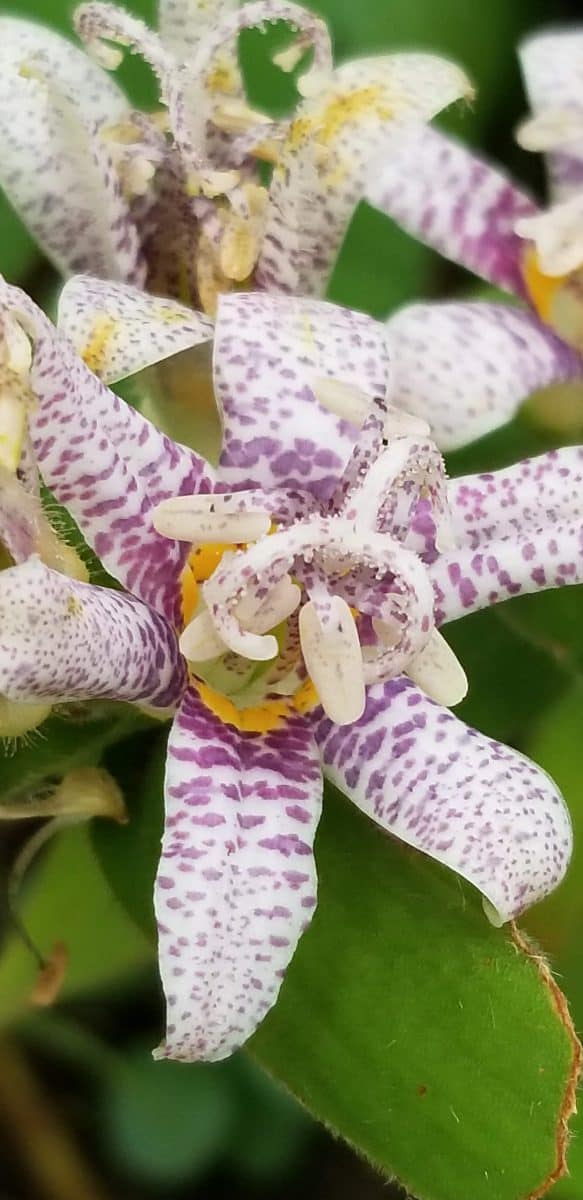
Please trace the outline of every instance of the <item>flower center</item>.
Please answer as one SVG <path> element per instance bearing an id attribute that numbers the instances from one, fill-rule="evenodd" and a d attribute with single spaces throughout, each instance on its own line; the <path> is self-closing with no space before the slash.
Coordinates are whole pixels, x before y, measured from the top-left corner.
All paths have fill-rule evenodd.
<path id="1" fill-rule="evenodd" d="M 191 677 L 204 704 L 223 721 L 245 732 L 267 732 L 280 726 L 294 713 L 304 713 L 318 704 L 318 696 L 310 679 L 298 680 L 294 690 L 288 697 L 270 693 L 270 676 L 274 676 L 277 688 L 277 672 L 254 667 L 250 672 L 248 662 L 234 655 L 225 655 L 221 646 L 217 657 L 203 663 L 191 663 Z M 211 577 L 225 554 L 234 552 L 237 547 L 232 543 L 209 543 L 195 547 L 191 552 L 182 573 L 181 584 L 182 617 L 185 629 L 205 610 L 200 585 Z M 284 657 L 287 629 L 281 628 L 279 634 Z"/>
<path id="2" fill-rule="evenodd" d="M 550 275 L 542 272 L 538 255 L 535 247 L 529 247 L 524 257 L 522 270 L 529 297 L 542 320 L 553 328 L 562 339 L 579 351 L 583 351 L 583 268 L 563 274 Z"/>
<path id="3" fill-rule="evenodd" d="M 183 576 L 183 609 L 185 625 L 179 644 L 205 700 L 222 718 L 246 729 L 274 728 L 289 713 L 319 701 L 330 719 L 341 725 L 357 721 L 364 711 L 366 686 L 406 673 L 442 704 L 457 703 L 465 693 L 465 675 L 434 626 L 432 588 L 424 557 L 431 561 L 448 532 L 445 481 L 439 453 L 431 441 L 397 436 L 391 445 L 377 444 L 377 424 L 369 421 L 335 495 L 321 510 L 308 495 L 282 491 L 185 496 L 163 502 L 153 513 L 158 533 L 195 543 Z"/>

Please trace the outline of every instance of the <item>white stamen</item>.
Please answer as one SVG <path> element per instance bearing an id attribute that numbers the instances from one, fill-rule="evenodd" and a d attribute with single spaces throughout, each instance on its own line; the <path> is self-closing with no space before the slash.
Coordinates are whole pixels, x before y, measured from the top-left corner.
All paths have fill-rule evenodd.
<path id="1" fill-rule="evenodd" d="M 311 387 L 318 402 L 325 408 L 341 418 L 347 420 L 360 427 L 363 423 L 373 402 L 372 397 L 353 385 L 334 378 L 322 378 L 312 380 Z"/>
<path id="2" fill-rule="evenodd" d="M 226 132 L 235 134 L 247 132 L 251 128 L 262 125 L 272 125 L 272 119 L 266 114 L 252 108 L 244 101 L 238 98 L 226 98 L 213 110 L 212 119 L 217 127 Z"/>
<path id="3" fill-rule="evenodd" d="M 153 510 L 152 518 L 155 529 L 164 536 L 194 543 L 203 543 L 207 541 L 245 543 L 255 541 L 268 533 L 271 525 L 271 515 L 263 510 L 244 507 L 250 502 L 248 496 L 242 494 L 238 496 L 200 495 L 171 498 L 162 502 Z"/>
<path id="4" fill-rule="evenodd" d="M 237 607 L 236 616 L 243 626 L 252 632 L 262 634 L 272 629 L 291 616 L 298 606 L 301 598 L 301 588 L 292 581 L 289 575 L 284 575 L 271 589 L 267 597 L 258 605 L 254 596 L 244 597 Z"/>
<path id="5" fill-rule="evenodd" d="M 389 405 L 386 414 L 384 424 L 384 434 L 387 439 L 404 436 L 425 438 L 431 435 L 431 427 L 425 420 L 398 408 Z"/>
<path id="6" fill-rule="evenodd" d="M 235 170 L 217 170 L 198 174 L 192 173 L 188 180 L 188 190 L 191 195 L 196 196 L 202 192 L 207 198 L 213 199 L 221 195 L 230 193 L 238 184 L 240 179 L 240 173 Z"/>
<path id="7" fill-rule="evenodd" d="M 229 649 L 245 658 L 255 661 L 269 661 L 277 656 L 279 649 L 276 637 L 270 634 L 261 636 L 243 629 L 236 618 L 221 613 L 217 622 L 217 630 L 223 638 Z"/>
<path id="8" fill-rule="evenodd" d="M 304 38 L 298 38 L 282 50 L 278 51 L 272 55 L 272 60 L 273 64 L 286 73 L 291 73 L 299 63 L 306 52 L 307 47 Z"/>
<path id="9" fill-rule="evenodd" d="M 108 44 L 99 38 L 95 38 L 86 43 L 86 48 L 93 60 L 106 70 L 110 71 L 114 71 L 122 64 L 124 57 L 124 53 L 122 49 Z"/>
<path id="10" fill-rule="evenodd" d="M 534 242 L 540 267 L 543 273 L 552 277 L 566 275 L 580 267 L 583 262 L 583 194 L 578 193 L 566 202 L 554 206 L 546 212 L 518 220 L 515 225 L 515 231 L 518 236 Z"/>
<path id="11" fill-rule="evenodd" d="M 468 682 L 464 671 L 456 656 L 440 633 L 434 630 L 425 646 L 407 666 L 406 673 L 430 698 L 439 703 L 449 707 L 457 704 L 463 700 L 468 691 Z"/>
<path id="12" fill-rule="evenodd" d="M 217 632 L 216 627 L 205 609 L 193 619 L 185 628 L 180 638 L 179 645 L 181 652 L 189 662 L 204 662 L 224 654 L 227 648 L 224 642 Z"/>
<path id="13" fill-rule="evenodd" d="M 139 156 L 124 165 L 123 174 L 124 191 L 129 198 L 145 195 L 156 171 L 155 164 L 144 156 Z"/>
<path id="14" fill-rule="evenodd" d="M 365 706 L 365 693 L 362 652 L 354 619 L 348 605 L 341 597 L 331 596 L 329 613 L 324 624 L 320 619 L 316 605 L 311 600 L 301 609 L 299 619 L 300 642 L 306 668 L 319 695 L 323 708 L 330 719 L 338 725 L 350 724 L 362 716 Z"/>
<path id="15" fill-rule="evenodd" d="M 535 152 L 543 152 L 567 145 L 583 138 L 583 111 L 579 109 L 557 107 L 548 109 L 535 116 L 524 121 L 516 131 L 516 140 L 523 149 Z"/>

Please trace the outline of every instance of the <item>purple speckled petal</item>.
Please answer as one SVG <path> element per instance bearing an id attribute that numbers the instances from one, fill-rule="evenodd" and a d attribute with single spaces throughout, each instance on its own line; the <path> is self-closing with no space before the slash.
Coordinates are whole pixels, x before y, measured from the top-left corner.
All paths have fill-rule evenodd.
<path id="1" fill-rule="evenodd" d="M 234 294 L 220 299 L 216 328 L 214 357 L 216 394 L 224 419 L 225 438 L 219 477 L 230 487 L 284 487 L 310 491 L 323 500 L 331 495 L 348 460 L 358 433 L 357 427 L 333 415 L 316 401 L 313 391 L 321 380 L 334 379 L 373 398 L 385 396 L 388 380 L 388 358 L 384 325 L 365 315 L 322 302 L 257 294 Z"/>
<path id="2" fill-rule="evenodd" d="M 429 567 L 436 597 L 436 620 L 444 622 L 518 594 L 579 583 L 583 580 L 583 447 L 574 446 L 551 452 L 492 473 L 463 477 L 449 482 L 449 496 L 457 548 L 441 556 Z"/>
<path id="3" fill-rule="evenodd" d="M 554 521 L 547 527 L 497 541 L 489 541 L 476 551 L 467 547 L 445 553 L 428 568 L 435 594 L 435 619 L 437 624 L 442 624 L 483 608 L 519 595 L 583 582 L 583 521 L 579 515 L 575 520 Z"/>
<path id="4" fill-rule="evenodd" d="M 364 193 L 371 173 L 378 171 L 379 156 L 385 157 L 385 142 L 391 125 L 429 120 L 444 107 L 472 92 L 470 82 L 458 66 L 438 57 L 424 54 L 398 54 L 353 60 L 338 68 L 322 85 L 317 95 L 302 102 L 292 122 L 272 179 L 265 237 L 255 279 L 262 289 L 317 296 L 323 294 L 352 214 Z"/>
<path id="5" fill-rule="evenodd" d="M 48 568 L 37 558 L 0 572 L 0 693 L 12 700 L 46 699 L 55 702 L 94 698 L 106 698 L 133 701 L 164 709 L 178 702 L 185 684 L 185 670 L 174 632 L 162 617 L 134 598 L 117 591 L 81 583 Z"/>
<path id="6" fill-rule="evenodd" d="M 534 391 L 554 383 L 583 375 L 583 359 L 543 325 L 535 315 L 506 305 L 483 303 L 414 304 L 403 309 L 388 321 L 393 378 L 392 403 L 429 421 L 436 443 L 444 450 L 449 450 L 474 440 L 511 420 L 521 403 Z"/>
<path id="7" fill-rule="evenodd" d="M 538 211 L 534 202 L 499 171 L 460 144 L 432 128 L 422 127 L 397 136 L 388 148 L 384 168 L 374 171 L 368 183 L 366 198 L 420 240 L 489 281 L 511 292 L 524 295 L 521 266 L 524 243 L 514 234 L 514 224 L 519 217 L 533 215 Z"/>
<path id="8" fill-rule="evenodd" d="M 441 862 L 474 883 L 504 921 L 512 918 L 553 890 L 562 879 L 569 860 L 572 837 L 568 810 L 549 776 L 523 756 L 471 729 L 448 711 L 433 703 L 410 682 L 402 678 L 368 690 L 366 711 L 360 721 L 349 727 L 337 729 L 319 712 L 312 717 L 326 775 L 368 815 L 390 833 Z"/>
<path id="9" fill-rule="evenodd" d="M 526 89 L 533 111 L 537 115 L 552 109 L 574 109 L 580 112 L 583 131 L 583 31 L 579 28 L 545 31 L 529 38 L 519 47 L 519 56 Z M 548 161 L 552 198 L 556 201 L 566 200 L 583 188 L 583 137 L 549 154 Z"/>
<path id="10" fill-rule="evenodd" d="M 127 99 L 112 80 L 66 39 L 41 25 L 4 16 L 0 20 L 0 181 L 11 202 L 61 273 L 86 270 L 99 275 L 141 283 L 144 274 L 137 234 L 99 125 L 122 121 L 130 110 Z"/>
<path id="11" fill-rule="evenodd" d="M 160 966 L 168 1007 L 167 1035 L 159 1056 L 188 1060 L 224 1058 L 245 1042 L 275 1002 L 284 972 L 316 904 L 316 877 L 312 847 L 321 807 L 322 780 L 318 754 L 308 725 L 299 716 L 267 735 L 242 733 L 215 718 L 192 689 L 186 694 L 170 735 L 166 783 L 166 824 L 155 895 L 160 945 Z"/>
<path id="12" fill-rule="evenodd" d="M 494 472 L 459 477 L 448 482 L 448 493 L 456 543 L 474 548 L 487 548 L 489 542 L 505 538 L 515 539 L 520 535 L 543 528 L 551 528 L 553 521 L 583 518 L 583 446 L 569 446 L 527 459 Z"/>
<path id="13" fill-rule="evenodd" d="M 72 343 L 76 350 L 95 374 L 107 383 L 113 383 L 193 346 L 212 339 L 214 330 L 210 319 L 172 300 L 152 296 L 128 285 L 104 281 L 81 275 L 70 280 L 61 291 L 58 312 L 58 328 Z"/>
<path id="14" fill-rule="evenodd" d="M 45 316 L 22 291 L 2 283 L 0 287 L 0 307 L 13 312 L 33 338 L 34 350 L 30 384 L 38 406 L 31 416 L 31 439 L 45 479 L 59 501 L 69 508 L 84 534 L 110 572 L 137 595 L 173 621 L 179 618 L 179 576 L 184 557 L 184 547 L 155 533 L 150 516 L 152 507 L 167 496 L 210 489 L 211 484 L 206 465 L 194 452 L 172 442 L 104 386 L 75 353 L 68 340 L 58 334 Z"/>

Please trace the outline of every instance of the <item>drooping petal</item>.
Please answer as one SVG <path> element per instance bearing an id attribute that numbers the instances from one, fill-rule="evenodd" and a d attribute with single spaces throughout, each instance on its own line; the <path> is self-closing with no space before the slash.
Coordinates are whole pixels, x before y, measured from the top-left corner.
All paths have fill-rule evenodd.
<path id="1" fill-rule="evenodd" d="M 479 889 L 502 922 L 514 917 L 555 888 L 566 872 L 573 840 L 567 808 L 550 778 L 527 758 L 471 729 L 449 712 L 426 698 L 413 684 L 403 678 L 369 689 L 364 717 L 352 727 L 337 729 L 319 713 L 312 719 L 326 775 L 384 830 L 456 871 Z"/>
<path id="2" fill-rule="evenodd" d="M 166 819 L 163 849 L 156 885 L 156 906 L 160 944 L 160 966 L 168 1007 L 167 1034 L 158 1056 L 187 1060 L 224 1058 L 245 1042 L 274 1003 L 285 971 L 316 904 L 316 874 L 311 846 L 320 814 L 322 785 L 319 758 L 310 730 L 299 716 L 267 734 L 243 734 L 211 713 L 193 689 L 187 692 L 170 735 L 166 784 Z"/>
<path id="3" fill-rule="evenodd" d="M 499 171 L 460 144 L 432 128 L 422 127 L 396 135 L 388 146 L 383 168 L 371 172 L 365 196 L 370 203 L 390 216 L 414 236 L 454 261 L 507 291 L 523 295 L 525 291 L 521 271 L 523 244 L 514 231 L 515 222 L 520 217 L 534 215 L 538 210 L 532 199 Z"/>
<path id="4" fill-rule="evenodd" d="M 506 538 L 515 540 L 521 535 L 544 528 L 551 529 L 553 521 L 561 521 L 583 519 L 583 446 L 567 446 L 520 462 L 494 472 L 459 477 L 448 482 L 448 493 L 456 543 L 474 549 L 487 547 L 489 542 Z"/>
<path id="5" fill-rule="evenodd" d="M 322 302 L 257 294 L 234 294 L 220 299 L 216 328 L 214 360 L 217 399 L 223 415 L 225 437 L 219 478 L 231 487 L 300 488 L 323 498 L 330 496 L 349 457 L 358 433 L 357 427 L 329 412 L 316 399 L 320 384 L 334 379 L 370 399 L 385 396 L 388 382 L 388 358 L 384 326 L 365 315 Z"/>
<path id="6" fill-rule="evenodd" d="M 385 157 L 388 131 L 392 126 L 429 120 L 446 105 L 472 94 L 471 84 L 458 66 L 436 56 L 417 54 L 397 54 L 390 56 L 361 59 L 343 64 L 328 80 L 324 79 L 316 96 L 308 95 L 292 122 L 273 176 L 264 242 L 256 274 L 258 285 L 264 289 L 317 296 L 323 293 L 352 214 L 366 190 L 371 173 L 378 172 L 379 156 Z"/>
<path id="7" fill-rule="evenodd" d="M 32 337 L 34 348 L 30 384 L 38 406 L 31 416 L 31 438 L 46 482 L 60 502 L 70 509 L 85 536 L 110 572 L 132 591 L 172 620 L 178 620 L 180 605 L 179 579 L 185 549 L 155 533 L 151 519 L 152 506 L 170 495 L 209 489 L 211 485 L 205 462 L 193 452 L 172 442 L 106 388 L 75 354 L 69 342 L 56 332 L 46 317 L 24 293 L 3 283 L 0 288 L 0 307 L 12 312 Z"/>
<path id="8" fill-rule="evenodd" d="M 477 550 L 465 547 L 442 554 L 428 569 L 435 593 L 435 621 L 441 624 L 515 596 L 583 582 L 583 522 L 580 516 L 569 520 L 554 520 L 546 527 L 523 532 L 515 537 L 489 541 Z"/>
<path id="9" fill-rule="evenodd" d="M 46 567 L 35 556 L 27 562 L 0 572 L 0 693 L 12 701 L 44 699 L 56 702 L 95 698 L 125 699 L 164 709 L 178 702 L 185 684 L 185 669 L 173 630 L 162 617 L 132 597 L 117 591 L 79 582 Z"/>
<path id="10" fill-rule="evenodd" d="M 112 80 L 65 39 L 43 26 L 4 16 L 0 20 L 0 185 L 47 255 L 63 273 L 86 270 L 99 275 L 140 283 L 144 272 L 137 235 L 99 124 L 120 121 L 130 109 L 127 100 Z"/>
<path id="11" fill-rule="evenodd" d="M 184 350 L 212 339 L 214 326 L 208 318 L 172 300 L 150 295 L 136 288 L 80 275 L 67 282 L 61 293 L 58 310 L 58 328 L 72 343 L 76 351 L 94 373 L 106 383 L 113 383 Z"/>
<path id="12" fill-rule="evenodd" d="M 516 595 L 580 582 L 583 578 L 583 448 L 574 446 L 551 452 L 495 472 L 452 480 L 449 485 L 450 505 L 457 548 L 440 557 L 430 568 L 436 599 L 436 620 L 447 621 Z"/>
<path id="13" fill-rule="evenodd" d="M 553 198 L 557 200 L 565 200 L 580 190 L 583 185 L 583 31 L 575 29 L 545 31 L 529 38 L 519 47 L 519 56 L 527 94 L 535 116 L 549 110 L 564 110 L 577 113 L 581 121 L 581 137 L 577 140 L 570 140 L 568 145 L 559 145 L 550 153 L 548 161 Z"/>
<path id="14" fill-rule="evenodd" d="M 482 303 L 443 303 L 412 305 L 404 308 L 387 322 L 392 366 L 391 402 L 426 419 L 439 448 L 450 450 L 474 440 L 511 420 L 522 402 L 537 389 L 583 375 L 583 359 L 563 342 L 534 315 L 509 305 Z"/>

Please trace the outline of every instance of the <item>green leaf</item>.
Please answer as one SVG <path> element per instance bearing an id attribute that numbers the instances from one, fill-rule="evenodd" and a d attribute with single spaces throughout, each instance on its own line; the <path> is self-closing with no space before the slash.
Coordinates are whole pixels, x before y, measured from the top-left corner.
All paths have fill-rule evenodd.
<path id="1" fill-rule="evenodd" d="M 557 975 L 568 996 L 576 1026 L 581 1030 L 583 1026 L 583 957 L 581 951 L 581 931 L 583 927 L 583 740 L 581 736 L 583 725 L 583 683 L 577 681 L 560 701 L 551 706 L 528 743 L 527 750 L 553 777 L 563 792 L 571 813 L 574 829 L 574 853 L 567 876 L 560 888 L 529 914 L 528 926 L 549 949 Z M 579 1113 L 573 1121 L 573 1138 L 569 1153 L 570 1178 L 563 1179 L 551 1195 L 559 1200 L 579 1200 L 583 1193 L 583 1114 Z"/>
<path id="2" fill-rule="evenodd" d="M 179 1182 L 187 1177 L 191 1180 L 209 1168 L 219 1158 L 234 1119 L 234 1099 L 228 1077 L 221 1065 L 197 1064 L 189 1067 L 173 1062 L 153 1062 L 150 1047 L 142 1045 L 125 1058 L 102 1098 L 102 1112 L 108 1143 L 126 1172 L 150 1182 Z"/>
<path id="3" fill-rule="evenodd" d="M 0 757 L 0 795 L 4 799 L 34 791 L 45 779 L 62 775 L 73 768 L 97 765 L 101 760 L 106 748 L 127 737 L 138 729 L 152 726 L 152 720 L 126 704 L 101 704 L 95 700 L 86 707 L 87 720 L 67 719 L 63 716 L 53 716 L 28 738 L 20 741 L 14 753 Z M 70 712 L 80 714 L 82 710 L 79 706 Z"/>
<path id="4" fill-rule="evenodd" d="M 236 1170 L 238 1175 L 246 1175 L 258 1181 L 264 1181 L 286 1172 L 292 1164 L 297 1162 L 300 1151 L 314 1127 L 309 1117 L 289 1093 L 267 1076 L 247 1054 L 241 1053 L 229 1060 L 231 1081 L 237 1097 L 237 1118 L 227 1152 L 228 1161 Z"/>
<path id="5" fill-rule="evenodd" d="M 319 910 L 292 963 L 277 1006 L 251 1043 L 252 1052 L 313 1114 L 351 1142 L 386 1173 L 395 1175 L 415 1194 L 429 1200 L 517 1200 L 535 1191 L 558 1167 L 561 1158 L 562 1112 L 575 1057 L 573 1036 L 542 967 L 519 950 L 509 931 L 494 930 L 486 921 L 476 892 L 453 874 L 387 838 L 329 789 L 316 851 L 320 880 Z M 95 827 L 100 856 L 116 894 L 143 924 L 151 922 L 152 889 L 162 812 L 161 768 L 162 744 L 142 764 L 148 793 L 134 796 L 141 815 L 124 829 Z M 142 835 L 140 823 L 155 825 L 156 837 Z"/>
<path id="6" fill-rule="evenodd" d="M 154 940 L 156 931 L 153 904 L 153 888 L 160 850 L 163 822 L 163 782 L 165 769 L 167 730 L 160 730 L 153 742 L 137 737 L 120 746 L 107 757 L 105 764 L 120 783 L 130 818 L 129 823 L 123 826 L 109 822 L 94 822 L 91 827 L 91 835 L 96 853 L 105 875 L 115 895 L 130 916 L 149 938 Z"/>
<path id="7" fill-rule="evenodd" d="M 448 625 L 444 631 L 447 640 L 464 666 L 469 682 L 468 698 L 456 708 L 456 715 L 491 736 L 515 745 L 522 744 L 533 721 L 539 717 L 548 705 L 570 686 L 571 675 L 546 647 L 536 645 L 528 636 L 510 626 L 515 599 L 505 604 L 467 616 Z"/>
<path id="8" fill-rule="evenodd" d="M 48 954 L 57 940 L 64 941 L 68 949 L 69 962 L 61 995 L 65 1000 L 88 990 L 118 986 L 151 960 L 152 952 L 149 944 L 117 903 L 104 879 L 91 848 L 87 828 L 78 826 L 63 833 L 50 845 L 34 873 L 20 907 L 24 924 L 38 947 Z M 28 950 L 16 935 L 9 935 L 0 954 L 0 1024 L 4 1025 L 26 1015 L 29 1009 L 28 1000 L 36 979 L 37 967 Z"/>
<path id="9" fill-rule="evenodd" d="M 557 1007 L 557 998 L 537 962 L 518 951 L 510 932 L 489 928 L 475 893 L 452 874 L 384 837 L 330 793 L 317 849 L 321 887 L 317 913 L 289 969 L 279 1001 L 250 1045 L 262 1064 L 288 1086 L 313 1113 L 361 1150 L 372 1162 L 424 1200 L 520 1200 L 550 1182 L 561 1158 L 562 1116 L 575 1059 L 573 1035 Z"/>

